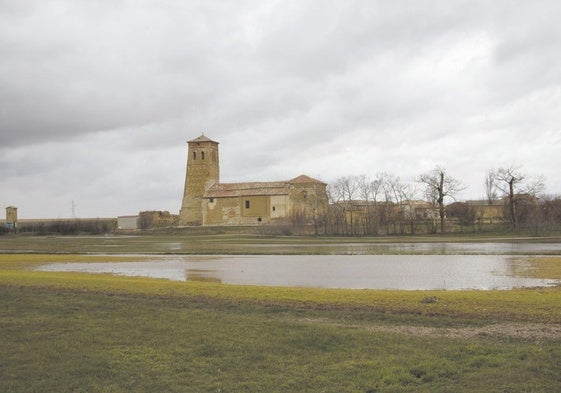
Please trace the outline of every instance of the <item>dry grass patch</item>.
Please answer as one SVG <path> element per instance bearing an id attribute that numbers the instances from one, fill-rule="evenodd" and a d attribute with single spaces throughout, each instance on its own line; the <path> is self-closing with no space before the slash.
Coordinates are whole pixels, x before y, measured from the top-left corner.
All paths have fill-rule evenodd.
<path id="1" fill-rule="evenodd" d="M 551 256 L 544 256 L 542 257 L 538 257 L 516 258 L 519 262 L 518 267 L 517 274 L 524 277 L 553 279 L 561 281 L 561 257 Z"/>

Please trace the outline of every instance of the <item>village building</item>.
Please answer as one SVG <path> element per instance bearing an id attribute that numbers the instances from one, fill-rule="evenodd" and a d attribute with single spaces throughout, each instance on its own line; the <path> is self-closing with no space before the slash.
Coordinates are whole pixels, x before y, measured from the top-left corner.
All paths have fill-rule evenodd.
<path id="1" fill-rule="evenodd" d="M 325 183 L 305 175 L 301 175 L 290 180 L 267 182 L 220 183 L 220 173 L 218 143 L 203 135 L 188 142 L 188 153 L 184 194 L 180 214 L 180 225 L 251 225 L 285 223 L 289 221 L 300 224 L 313 224 L 327 212 L 328 200 Z"/>
<path id="2" fill-rule="evenodd" d="M 469 200 L 465 202 L 469 206 L 474 210 L 475 218 L 479 223 L 491 224 L 504 222 L 505 218 L 505 200 Z"/>
<path id="3" fill-rule="evenodd" d="M 18 219 L 17 218 L 17 208 L 13 206 L 10 206 L 6 207 L 6 215 L 5 226 L 8 228 L 16 228 Z"/>
<path id="4" fill-rule="evenodd" d="M 118 216 L 117 219 L 117 229 L 120 230 L 135 230 L 139 228 L 139 216 L 137 215 L 129 215 L 127 216 Z"/>

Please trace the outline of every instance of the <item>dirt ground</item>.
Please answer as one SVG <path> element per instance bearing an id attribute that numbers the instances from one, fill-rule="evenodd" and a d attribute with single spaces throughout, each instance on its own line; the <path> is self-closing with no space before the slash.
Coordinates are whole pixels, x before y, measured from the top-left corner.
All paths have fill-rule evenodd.
<path id="1" fill-rule="evenodd" d="M 298 322 L 310 324 L 321 324 L 334 326 L 349 327 L 379 332 L 393 333 L 416 336 L 443 337 L 465 339 L 481 337 L 508 337 L 540 342 L 548 340 L 561 340 L 561 325 L 550 325 L 534 323 L 499 323 L 478 327 L 450 328 L 440 328 L 420 326 L 400 325 L 346 324 L 338 323 L 324 319 L 302 319 Z"/>

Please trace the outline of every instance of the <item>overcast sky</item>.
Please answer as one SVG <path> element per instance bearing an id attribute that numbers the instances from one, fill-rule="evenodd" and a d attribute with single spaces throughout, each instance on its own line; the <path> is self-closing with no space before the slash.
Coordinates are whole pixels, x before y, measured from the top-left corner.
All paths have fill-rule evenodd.
<path id="1" fill-rule="evenodd" d="M 285 180 L 304 174 L 330 182 L 342 176 L 389 172 L 408 182 L 438 165 L 469 186 L 459 197 L 466 199 L 482 198 L 484 177 L 488 169 L 518 163 L 527 174 L 545 175 L 547 192 L 561 195 L 561 1 L 542 1 L 318 1 L 48 0 L 0 0 L 0 206 L 17 205 L 20 218 L 71 218 L 73 200 L 76 217 L 110 217 L 133 214 L 141 210 L 167 210 L 179 213 L 184 184 L 187 141 L 203 133 L 220 144 L 222 182 Z"/>

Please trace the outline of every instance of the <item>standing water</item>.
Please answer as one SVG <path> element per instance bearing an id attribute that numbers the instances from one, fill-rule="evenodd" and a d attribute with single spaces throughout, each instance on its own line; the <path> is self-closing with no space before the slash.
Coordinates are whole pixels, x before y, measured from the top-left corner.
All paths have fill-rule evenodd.
<path id="1" fill-rule="evenodd" d="M 275 286 L 332 288 L 367 289 L 430 290 L 443 289 L 447 290 L 476 289 L 483 290 L 558 285 L 556 280 L 528 278 L 516 275 L 525 268 L 524 258 L 500 255 L 279 255 L 229 256 L 155 256 L 153 261 L 102 263 L 59 263 L 40 266 L 37 270 L 46 271 L 66 271 L 96 273 L 107 273 L 131 276 L 142 276 L 184 281 L 190 280 L 219 282 L 229 284 Z"/>

